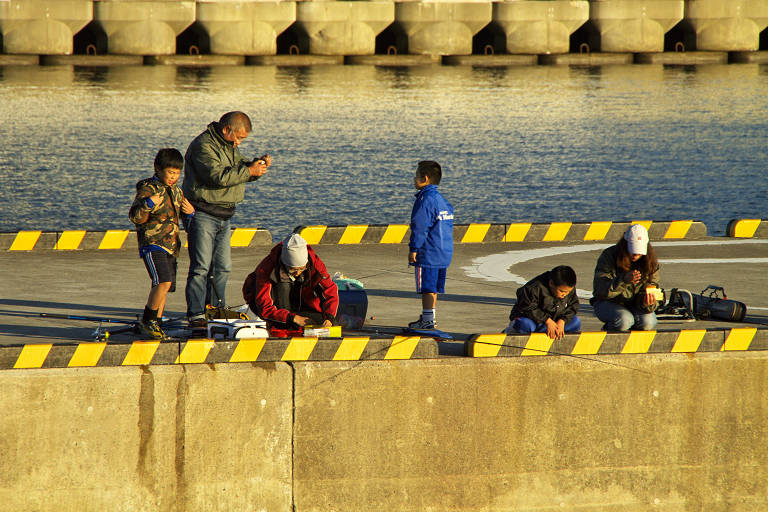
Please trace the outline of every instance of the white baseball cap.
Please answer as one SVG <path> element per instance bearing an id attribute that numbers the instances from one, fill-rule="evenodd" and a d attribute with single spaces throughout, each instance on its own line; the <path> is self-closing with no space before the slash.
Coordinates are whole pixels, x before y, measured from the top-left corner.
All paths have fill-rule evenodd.
<path id="1" fill-rule="evenodd" d="M 634 254 L 647 255 L 647 248 L 649 241 L 649 237 L 647 229 L 643 226 L 639 224 L 634 224 L 628 228 L 624 235 L 624 239 L 627 241 L 629 254 Z"/>

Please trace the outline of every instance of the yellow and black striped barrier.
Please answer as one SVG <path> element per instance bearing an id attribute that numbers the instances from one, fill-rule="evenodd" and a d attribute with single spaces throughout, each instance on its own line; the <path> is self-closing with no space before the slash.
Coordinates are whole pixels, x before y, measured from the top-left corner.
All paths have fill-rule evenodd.
<path id="1" fill-rule="evenodd" d="M 337 361 L 417 359 L 438 357 L 437 343 L 434 339 L 415 336 L 396 336 L 387 338 L 355 337 L 346 337 L 334 339 L 302 338 L 279 339 L 273 338 L 230 340 L 192 339 L 181 342 L 161 342 L 156 340 L 136 341 L 129 343 L 100 342 L 64 343 L 60 344 L 40 343 L 0 347 L 0 369 L 12 369 L 120 366 L 255 362 L 296 361 Z"/>
<path id="2" fill-rule="evenodd" d="M 606 221 L 582 223 L 560 222 L 539 224 L 533 223 L 495 224 L 488 223 L 458 224 L 454 226 L 454 241 L 458 243 L 522 242 L 593 241 L 617 241 L 631 224 L 642 224 L 648 229 L 651 240 L 697 239 L 705 237 L 707 232 L 706 227 L 702 222 L 689 220 L 675 221 L 636 221 L 618 222 Z M 357 225 L 333 226 L 314 225 L 301 228 L 299 232 L 311 245 L 324 244 L 398 244 L 407 243 L 410 235 L 408 224 L 371 225 L 359 224 Z"/>
<path id="3" fill-rule="evenodd" d="M 570 355 L 579 356 L 607 354 L 682 353 L 759 350 L 768 350 L 768 329 L 745 327 L 740 328 L 713 330 L 700 329 L 673 331 L 634 331 L 626 333 L 590 332 L 566 335 L 559 340 L 553 340 L 543 333 L 536 333 L 528 335 L 485 334 L 474 334 L 465 344 L 465 354 L 471 357 L 504 357 L 558 355 Z"/>
<path id="4" fill-rule="evenodd" d="M 89 249 L 104 250 L 137 249 L 137 238 L 134 230 L 115 230 L 99 231 L 69 230 L 58 232 L 32 231 L 8 233 L 0 233 L 0 250 L 7 251 L 53 250 L 60 251 L 82 250 Z M 272 241 L 269 231 L 255 228 L 233 228 L 231 236 L 231 247 L 248 247 L 258 245 L 270 245 Z M 180 235 L 182 244 L 186 245 L 186 232 L 182 231 Z"/>
<path id="5" fill-rule="evenodd" d="M 740 238 L 768 238 L 768 220 L 758 219 L 734 219 L 729 222 L 727 229 L 727 234 L 729 237 Z"/>

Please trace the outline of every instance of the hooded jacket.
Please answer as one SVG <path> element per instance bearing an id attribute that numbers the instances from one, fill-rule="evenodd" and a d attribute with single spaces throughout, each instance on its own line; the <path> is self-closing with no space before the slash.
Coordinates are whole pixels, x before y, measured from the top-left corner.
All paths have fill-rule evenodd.
<path id="1" fill-rule="evenodd" d="M 559 299 L 553 296 L 549 288 L 550 276 L 550 270 L 536 277 L 516 290 L 517 301 L 510 315 L 510 320 L 520 317 L 528 317 L 537 324 L 543 324 L 549 318 L 556 322 L 561 319 L 567 324 L 575 317 L 578 311 L 579 303 L 575 288 L 563 299 Z"/>
<path id="2" fill-rule="evenodd" d="M 263 259 L 256 268 L 246 279 L 243 286 L 243 296 L 253 312 L 268 322 L 283 323 L 293 322 L 294 313 L 286 309 L 281 309 L 276 306 L 274 286 L 279 281 L 280 259 L 283 244 L 281 242 L 272 249 L 268 256 Z M 300 294 L 302 304 L 300 309 L 305 310 L 309 309 L 322 313 L 324 319 L 334 321 L 339 303 L 338 288 L 329 275 L 324 264 L 309 245 L 307 245 L 308 259 L 306 274 Z"/>
<path id="3" fill-rule="evenodd" d="M 429 184 L 423 188 L 415 195 L 416 199 L 411 213 L 409 247 L 411 252 L 417 252 L 417 265 L 422 267 L 441 268 L 447 268 L 450 264 L 453 252 L 453 227 L 454 211 L 452 205 L 439 193 L 437 185 Z"/>
<path id="4" fill-rule="evenodd" d="M 177 185 L 166 186 L 155 176 L 139 181 L 136 185 L 137 192 L 129 212 L 129 218 L 137 227 L 137 232 L 139 248 L 153 245 L 161 247 L 178 259 L 180 249 L 179 232 L 179 216 L 184 195 Z M 157 194 L 161 195 L 162 201 L 151 208 L 146 204 L 146 199 Z"/>
<path id="5" fill-rule="evenodd" d="M 244 199 L 246 182 L 255 181 L 258 177 L 252 177 L 248 167 L 249 162 L 243 158 L 238 148 L 231 142 L 225 140 L 222 136 L 217 122 L 213 122 L 208 125 L 207 129 L 191 142 L 186 152 L 184 166 L 184 177 L 182 187 L 185 195 L 193 204 L 201 200 L 216 206 L 232 208 Z"/>
<path id="6" fill-rule="evenodd" d="M 619 251 L 619 245 L 614 245 L 604 250 L 601 254 L 596 265 L 593 284 L 593 297 L 589 300 L 592 305 L 601 300 L 609 301 L 630 308 L 634 308 L 647 313 L 653 312 L 659 306 L 657 301 L 649 306 L 645 304 L 645 290 L 647 286 L 659 286 L 659 271 L 658 267 L 650 276 L 643 275 L 639 283 L 626 283 L 623 279 L 624 273 L 617 268 L 617 258 Z"/>

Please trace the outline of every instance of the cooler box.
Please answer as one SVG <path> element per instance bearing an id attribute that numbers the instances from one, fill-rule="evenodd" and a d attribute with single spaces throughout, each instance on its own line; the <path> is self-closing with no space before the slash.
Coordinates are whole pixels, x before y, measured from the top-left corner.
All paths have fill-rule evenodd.
<path id="1" fill-rule="evenodd" d="M 337 313 L 337 318 L 339 323 L 342 327 L 354 329 L 362 327 L 366 319 L 367 309 L 367 295 L 365 289 L 351 289 L 345 290 L 339 289 L 339 305 Z"/>
<path id="2" fill-rule="evenodd" d="M 207 326 L 207 334 L 209 339 L 232 339 L 255 338 L 269 338 L 269 333 L 266 327 L 266 321 L 260 319 L 254 320 L 232 319 L 217 319 L 213 320 L 209 320 Z"/>

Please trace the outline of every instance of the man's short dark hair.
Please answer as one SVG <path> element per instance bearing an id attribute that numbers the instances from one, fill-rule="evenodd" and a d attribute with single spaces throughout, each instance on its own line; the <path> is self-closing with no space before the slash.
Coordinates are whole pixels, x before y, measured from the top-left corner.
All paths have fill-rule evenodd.
<path id="1" fill-rule="evenodd" d="M 418 162 L 417 174 L 420 178 L 429 177 L 429 184 L 439 185 L 442 177 L 442 173 L 441 166 L 437 162 L 426 160 Z"/>
<path id="2" fill-rule="evenodd" d="M 249 133 L 251 132 L 252 128 L 251 120 L 245 112 L 237 111 L 225 113 L 220 119 L 219 124 L 221 128 L 228 127 L 230 131 L 236 132 L 242 129 Z"/>
<path id="3" fill-rule="evenodd" d="M 180 152 L 174 148 L 163 148 L 158 151 L 154 161 L 154 167 L 157 172 L 167 168 L 183 169 L 184 163 L 184 159 Z"/>
<path id="4" fill-rule="evenodd" d="M 562 286 L 575 287 L 577 280 L 575 271 L 569 266 L 562 265 L 556 267 L 550 271 L 550 278 L 555 286 Z"/>

